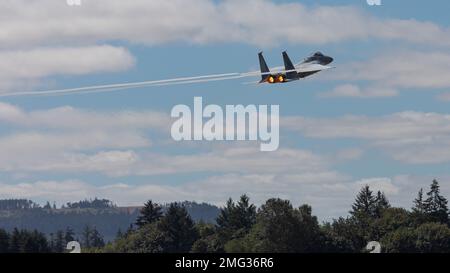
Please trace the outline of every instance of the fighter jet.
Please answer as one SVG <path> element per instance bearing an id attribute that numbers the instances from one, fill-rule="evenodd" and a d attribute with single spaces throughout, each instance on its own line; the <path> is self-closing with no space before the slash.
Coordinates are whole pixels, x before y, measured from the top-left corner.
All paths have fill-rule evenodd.
<path id="1" fill-rule="evenodd" d="M 332 67 L 327 65 L 333 62 L 333 58 L 325 55 L 320 52 L 317 52 L 306 58 L 301 62 L 295 65 L 293 64 L 286 51 L 285 50 L 282 54 L 284 62 L 284 70 L 279 70 L 271 72 L 263 56 L 262 52 L 258 53 L 261 72 L 261 81 L 258 83 L 267 83 L 271 84 L 280 83 L 284 83 L 299 80 L 324 70 L 331 69 Z"/>

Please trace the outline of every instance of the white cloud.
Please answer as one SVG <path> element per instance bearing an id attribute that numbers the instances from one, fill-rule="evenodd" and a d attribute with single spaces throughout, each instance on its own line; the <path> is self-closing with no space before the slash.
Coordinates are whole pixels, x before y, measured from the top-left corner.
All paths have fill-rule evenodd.
<path id="1" fill-rule="evenodd" d="M 325 169 L 335 158 L 322 157 L 307 151 L 291 149 L 281 149 L 276 152 L 268 153 L 260 152 L 256 146 L 249 148 L 236 148 L 232 147 L 217 149 L 211 151 L 185 155 L 179 154 L 171 155 L 167 154 L 141 151 L 150 144 L 145 138 L 129 139 L 136 136 L 119 134 L 111 138 L 108 142 L 96 141 L 92 135 L 88 134 L 78 141 L 76 135 L 72 138 L 57 136 L 48 136 L 49 145 L 39 146 L 40 141 L 35 141 L 26 137 L 15 136 L 18 140 L 13 143 L 6 141 L 0 147 L 8 154 L 0 157 L 0 170 L 14 172 L 35 172 L 83 174 L 92 172 L 104 174 L 110 176 L 147 176 L 175 174 L 205 173 L 209 172 L 220 173 L 239 173 L 246 174 L 253 173 L 268 174 L 313 172 Z M 350 154 L 344 159 L 339 155 L 340 160 L 345 160 L 356 155 Z M 94 149 L 104 149 L 99 152 L 90 152 Z M 76 143 L 75 147 L 71 143 L 72 141 Z M 67 147 L 61 146 L 67 142 Z M 53 147 L 51 140 L 55 143 Z"/>
<path id="2" fill-rule="evenodd" d="M 393 184 L 392 178 L 388 178 L 384 177 L 382 178 L 375 178 L 363 179 L 355 183 L 360 187 L 362 187 L 366 185 L 370 186 L 371 190 L 375 191 L 373 192 L 380 191 L 388 195 L 397 195 L 399 192 L 399 187 Z"/>
<path id="3" fill-rule="evenodd" d="M 112 176 L 139 175 L 143 176 L 165 174 L 207 172 L 212 170 L 216 172 L 257 173 L 285 173 L 303 171 L 312 171 L 322 169 L 336 158 L 318 156 L 308 151 L 284 148 L 272 153 L 260 152 L 256 142 L 242 144 L 221 142 L 211 146 L 209 150 L 192 154 L 166 154 L 149 150 L 151 144 L 150 135 L 156 139 L 170 139 L 169 131 L 172 120 L 167 114 L 147 111 L 123 111 L 114 113 L 84 110 L 66 106 L 45 110 L 25 111 L 19 107 L 10 104 L 0 103 L 0 124 L 5 128 L 13 128 L 0 136 L 0 170 L 12 172 L 64 172 L 75 173 L 98 172 Z M 347 158 L 355 155 L 341 154 Z"/>
<path id="4" fill-rule="evenodd" d="M 348 148 L 346 149 L 342 149 L 337 151 L 335 155 L 335 162 L 341 162 L 345 161 L 359 159 L 363 154 L 364 152 L 365 151 L 359 148 Z"/>
<path id="5" fill-rule="evenodd" d="M 102 46 L 96 46 L 73 48 L 41 48 L 24 51 L 4 51 L 0 52 L 0 57 L 2 60 L 0 67 L 1 76 L 11 77 L 14 76 L 20 79 L 35 78 L 40 78 L 52 75 L 80 75 L 101 72 L 108 72 L 122 70 L 128 68 L 134 64 L 134 59 L 125 48 L 104 45 Z"/>
<path id="6" fill-rule="evenodd" d="M 319 156 L 308 151 L 292 149 L 280 149 L 274 152 L 261 152 L 256 145 L 250 145 L 246 147 L 237 147 L 231 144 L 221 148 L 213 148 L 212 151 L 185 155 L 145 154 L 142 155 L 142 161 L 134 166 L 129 174 L 142 175 L 185 173 L 206 172 L 210 171 L 222 173 L 291 173 L 320 170 L 329 164 L 329 160 L 325 157 Z"/>
<path id="7" fill-rule="evenodd" d="M 2 183 L 0 185 L 0 196 L 3 198 L 42 198 L 56 201 L 79 200 L 84 199 L 84 197 L 91 195 L 93 186 L 91 187 L 84 183 L 77 181 L 66 180 L 61 182 L 57 181 L 40 181 L 33 183 L 8 184 Z"/>
<path id="8" fill-rule="evenodd" d="M 343 84 L 345 85 L 340 85 L 336 87 L 331 91 L 320 94 L 319 93 L 319 97 L 326 98 L 338 97 L 359 98 L 363 98 L 392 97 L 398 94 L 397 90 L 383 87 L 377 88 L 373 87 L 364 89 L 361 89 L 358 85 L 350 84 Z"/>
<path id="9" fill-rule="evenodd" d="M 450 45 L 450 31 L 433 23 L 414 20 L 380 19 L 359 9 L 346 6 L 313 6 L 309 7 L 299 3 L 277 3 L 265 0 L 251 0 L 245 1 L 231 0 L 223 1 L 201 0 L 174 0 L 170 1 L 156 0 L 149 1 L 145 0 L 124 1 L 118 0 L 84 0 L 82 6 L 75 9 L 66 5 L 65 1 L 43 0 L 38 1 L 18 0 L 6 0 L 1 3 L 0 15 L 2 28 L 0 32 L 0 43 L 2 47 L 41 45 L 56 43 L 74 44 L 93 43 L 100 41 L 120 40 L 151 45 L 172 42 L 204 43 L 227 42 L 235 42 L 248 43 L 261 46 L 282 43 L 305 44 L 321 44 L 353 40 L 381 39 L 386 40 L 399 40 L 415 43 L 446 46 Z"/>
<path id="10" fill-rule="evenodd" d="M 403 50 L 401 51 L 392 51 L 378 55 L 367 61 L 349 63 L 342 65 L 329 76 L 331 79 L 347 81 L 364 81 L 368 82 L 369 87 L 361 88 L 357 85 L 353 84 L 348 84 L 342 85 L 331 91 L 321 95 L 327 97 L 359 97 L 363 98 L 372 97 L 386 97 L 398 95 L 397 89 L 415 89 L 419 88 L 436 89 L 446 88 L 450 87 L 450 79 L 447 72 L 450 71 L 450 54 L 446 52 L 433 51 L 429 52 L 422 51 Z"/>
<path id="11" fill-rule="evenodd" d="M 134 148 L 144 148 L 150 145 L 150 140 L 136 133 L 120 132 L 109 132 L 93 131 L 81 133 L 21 133 L 0 138 L 0 150 L 3 152 L 0 155 L 0 170 L 17 172 L 26 171 L 45 171 L 52 172 L 67 171 L 78 172 L 101 171 L 106 169 L 112 172 L 116 173 L 119 166 L 127 166 L 135 160 L 135 154 L 125 149 Z M 91 151 L 106 149 L 106 150 L 98 152 Z"/>
<path id="12" fill-rule="evenodd" d="M 135 111 L 103 112 L 84 110 L 66 106 L 57 108 L 27 112 L 19 107 L 10 104 L 0 103 L 0 125 L 7 130 L 0 134 L 0 170 L 13 172 L 46 171 L 53 172 L 101 172 L 113 175 L 118 175 L 123 172 L 129 172 L 128 167 L 138 161 L 139 157 L 132 149 L 145 149 L 151 146 L 150 134 L 155 137 L 169 132 L 170 118 L 167 114 L 147 111 Z"/>
<path id="13" fill-rule="evenodd" d="M 170 131 L 169 125 L 171 120 L 170 116 L 165 113 L 153 111 L 128 111 L 124 110 L 120 111 L 95 111 L 75 108 L 70 106 L 64 106 L 48 109 L 31 111 L 27 112 L 18 106 L 0 102 L 0 121 L 5 125 L 13 126 L 26 129 L 54 129 L 80 131 L 96 129 L 111 130 L 120 130 L 155 129 Z"/>
<path id="14" fill-rule="evenodd" d="M 447 135 L 450 131 L 450 115 L 435 113 L 429 113 L 408 111 L 406 112 L 401 112 L 379 117 L 374 117 L 351 115 L 335 118 L 316 118 L 294 117 L 287 117 L 282 119 L 281 125 L 289 129 L 300 131 L 309 137 L 326 138 L 357 138 L 377 140 L 404 139 L 406 140 L 421 137 L 425 140 L 430 136 Z"/>
<path id="15" fill-rule="evenodd" d="M 167 114 L 147 111 L 122 111 L 114 113 L 84 110 L 66 106 L 45 110 L 25 111 L 19 107 L 10 104 L 0 103 L 0 124 L 5 128 L 13 128 L 13 132 L 0 135 L 0 170 L 14 172 L 40 171 L 81 173 L 96 172 L 114 176 L 135 175 L 149 175 L 183 173 L 207 172 L 212 170 L 224 173 L 228 172 L 247 173 L 255 172 L 268 173 L 273 172 L 312 171 L 321 169 L 335 159 L 331 155 L 329 158 L 316 155 L 308 151 L 284 148 L 272 153 L 260 152 L 256 142 L 241 144 L 221 142 L 202 152 L 191 154 L 165 154 L 147 150 L 151 146 L 150 135 L 155 138 L 169 139 L 169 131 L 172 120 Z"/>
<path id="16" fill-rule="evenodd" d="M 113 176 L 138 175 L 144 176 L 166 174 L 207 172 L 211 170 L 221 173 L 286 173 L 321 170 L 337 162 L 359 158 L 364 150 L 359 148 L 345 149 L 329 155 L 318 155 L 305 150 L 282 148 L 272 153 L 263 153 L 258 151 L 256 143 L 241 145 L 219 143 L 194 154 L 168 154 L 147 150 L 151 145 L 150 135 L 163 140 L 169 138 L 170 118 L 165 113 L 151 112 L 123 111 L 115 113 L 92 111 L 67 107 L 27 112 L 20 108 L 9 104 L 0 103 L 0 123 L 4 127 L 14 128 L 14 133 L 0 135 L 0 170 L 14 172 L 40 171 L 67 172 L 97 172 Z M 395 159 L 410 164 L 441 163 L 450 161 L 450 136 L 450 116 L 436 113 L 402 112 L 380 117 L 346 116 L 338 118 L 308 118 L 299 116 L 282 118 L 281 126 L 286 129 L 299 132 L 309 138 L 328 139 L 345 138 L 366 140 L 372 148 L 381 149 Z M 117 161 L 111 159 L 117 156 Z"/>
<path id="17" fill-rule="evenodd" d="M 39 82 L 39 80 L 50 76 L 59 75 L 85 75 L 94 73 L 122 71 L 129 68 L 134 65 L 134 59 L 128 51 L 121 47 L 116 47 L 105 45 L 101 46 L 73 47 L 49 48 L 41 48 L 26 50 L 0 51 L 0 85 L 1 91 L 5 92 L 9 88 L 19 88 Z"/>
<path id="18" fill-rule="evenodd" d="M 374 148 L 380 148 L 395 159 L 406 163 L 417 164 L 428 164 L 441 163 L 450 161 L 450 115 L 431 113 L 415 112 L 411 111 L 396 113 L 380 117 L 354 116 L 347 116 L 335 118 L 321 118 L 287 117 L 281 120 L 282 126 L 290 130 L 297 131 L 306 136 L 306 137 L 328 139 L 344 138 L 351 139 L 360 139 L 367 140 Z"/>

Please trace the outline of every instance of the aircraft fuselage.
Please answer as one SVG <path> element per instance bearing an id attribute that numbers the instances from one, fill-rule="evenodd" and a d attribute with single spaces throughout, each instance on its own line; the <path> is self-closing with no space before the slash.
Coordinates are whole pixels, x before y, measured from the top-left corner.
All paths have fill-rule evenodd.
<path id="1" fill-rule="evenodd" d="M 317 73 L 323 70 L 328 69 L 327 65 L 333 62 L 334 60 L 332 57 L 324 55 L 320 52 L 317 52 L 310 56 L 304 59 L 304 61 L 295 65 L 292 62 L 287 54 L 287 52 L 283 52 L 283 57 L 285 69 L 284 71 L 277 73 L 271 73 L 269 69 L 261 52 L 259 55 L 259 59 L 261 71 L 261 79 L 260 83 L 266 82 L 270 84 L 280 83 L 284 83 L 297 80 L 302 79 Z"/>

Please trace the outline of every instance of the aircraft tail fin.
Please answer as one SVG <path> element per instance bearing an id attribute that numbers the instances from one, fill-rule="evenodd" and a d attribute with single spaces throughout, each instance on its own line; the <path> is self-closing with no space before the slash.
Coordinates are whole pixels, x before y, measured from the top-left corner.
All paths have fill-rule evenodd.
<path id="1" fill-rule="evenodd" d="M 261 82 L 267 81 L 265 80 L 271 75 L 267 74 L 271 71 L 270 70 L 263 56 L 263 54 L 261 51 L 258 55 L 259 57 L 260 69 L 262 74 L 261 77 L 262 77 Z"/>
<path id="2" fill-rule="evenodd" d="M 296 71 L 293 71 L 291 70 L 295 70 L 295 66 L 293 64 L 286 51 L 285 51 L 281 54 L 283 55 L 283 59 L 286 71 L 290 71 L 286 73 L 286 78 L 289 79 L 298 79 L 298 75 Z"/>

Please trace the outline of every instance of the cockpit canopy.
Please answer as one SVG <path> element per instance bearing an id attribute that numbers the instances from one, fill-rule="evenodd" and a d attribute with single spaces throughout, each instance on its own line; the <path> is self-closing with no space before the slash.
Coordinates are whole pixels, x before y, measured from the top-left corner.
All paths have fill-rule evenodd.
<path id="1" fill-rule="evenodd" d="M 323 57 L 324 56 L 321 52 L 317 52 L 312 55 L 315 57 Z"/>
<path id="2" fill-rule="evenodd" d="M 304 62 L 309 62 L 318 61 L 323 58 L 326 57 L 319 51 L 317 52 L 316 52 L 312 54 L 308 57 L 304 59 Z"/>

